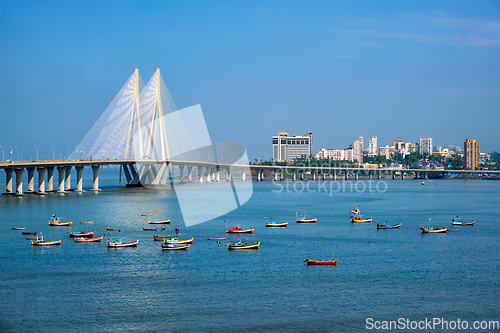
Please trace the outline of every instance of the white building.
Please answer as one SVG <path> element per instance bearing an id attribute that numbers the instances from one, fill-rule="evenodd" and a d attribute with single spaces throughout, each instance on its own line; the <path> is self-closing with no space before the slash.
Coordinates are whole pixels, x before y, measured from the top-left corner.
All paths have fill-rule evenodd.
<path id="1" fill-rule="evenodd" d="M 369 142 L 369 147 L 368 152 L 369 156 L 376 156 L 377 154 L 377 137 L 372 137 L 372 138 Z"/>
<path id="2" fill-rule="evenodd" d="M 393 146 L 389 146 L 387 145 L 384 147 L 380 147 L 379 150 L 379 154 L 380 156 L 384 156 L 386 159 L 390 159 L 394 154 L 395 153 L 395 149 Z"/>
<path id="3" fill-rule="evenodd" d="M 431 155 L 433 151 L 432 141 L 432 137 L 420 137 L 419 152 L 421 154 L 426 154 Z"/>
<path id="4" fill-rule="evenodd" d="M 343 150 L 335 149 L 337 150 L 328 150 L 324 148 L 322 150 L 317 153 L 315 157 L 321 159 L 328 159 L 342 161 L 342 160 L 347 161 L 354 161 L 353 156 L 353 150 L 354 149 L 350 148 Z"/>
<path id="5" fill-rule="evenodd" d="M 354 160 L 360 163 L 363 163 L 363 137 L 359 137 L 359 140 L 356 140 L 353 144 L 353 150 Z"/>
<path id="6" fill-rule="evenodd" d="M 279 161 L 292 160 L 303 155 L 308 156 L 312 155 L 312 132 L 309 132 L 303 136 L 296 136 L 290 137 L 288 132 L 279 132 L 278 136 L 273 136 L 273 161 Z"/>

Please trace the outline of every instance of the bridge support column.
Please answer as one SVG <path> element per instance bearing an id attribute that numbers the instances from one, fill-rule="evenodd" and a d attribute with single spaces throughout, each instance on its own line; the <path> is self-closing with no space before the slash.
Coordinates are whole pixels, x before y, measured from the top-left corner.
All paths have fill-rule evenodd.
<path id="1" fill-rule="evenodd" d="M 189 166 L 187 167 L 188 171 L 188 182 L 192 182 L 192 168 L 194 167 L 190 166 Z"/>
<path id="2" fill-rule="evenodd" d="M 179 183 L 182 183 L 183 182 L 184 174 L 184 165 L 179 165 Z"/>
<path id="3" fill-rule="evenodd" d="M 92 165 L 93 175 L 93 186 L 92 191 L 100 191 L 99 187 L 98 186 L 99 180 L 98 176 L 98 172 L 100 167 L 99 165 Z"/>
<path id="4" fill-rule="evenodd" d="M 199 182 L 202 183 L 204 182 L 204 178 L 202 177 L 204 177 L 203 172 L 204 167 L 198 167 Z"/>
<path id="5" fill-rule="evenodd" d="M 392 179 L 395 179 L 395 172 L 393 171 L 391 171 L 391 175 Z"/>
<path id="6" fill-rule="evenodd" d="M 304 179 L 305 176 L 303 170 L 302 172 L 301 170 L 300 175 L 301 180 L 305 180 Z"/>
<path id="7" fill-rule="evenodd" d="M 261 169 L 257 169 L 257 181 L 261 181 L 262 180 L 261 178 L 261 174 L 262 170 Z"/>
<path id="8" fill-rule="evenodd" d="M 428 179 L 428 173 L 427 172 L 423 173 L 425 174 L 424 178 L 427 179 Z"/>
<path id="9" fill-rule="evenodd" d="M 373 176 L 371 171 L 368 171 L 368 177 L 371 181 L 372 177 Z"/>
<path id="10" fill-rule="evenodd" d="M 216 173 L 216 177 L 215 181 L 218 182 L 220 182 L 220 171 L 218 167 L 217 166 Z"/>
<path id="11" fill-rule="evenodd" d="M 207 182 L 211 182 L 212 180 L 212 170 L 211 168 L 207 168 L 206 170 L 207 178 Z"/>
<path id="12" fill-rule="evenodd" d="M 64 175 L 66 167 L 62 166 L 58 166 L 57 168 L 59 175 L 59 185 L 57 193 L 67 193 L 64 191 L 65 187 L 64 185 L 65 177 Z"/>
<path id="13" fill-rule="evenodd" d="M 359 180 L 359 172 L 358 170 L 355 174 L 355 179 L 358 180 Z"/>
<path id="14" fill-rule="evenodd" d="M 336 169 L 333 173 L 333 180 L 337 180 L 337 172 Z"/>
<path id="15" fill-rule="evenodd" d="M 346 169 L 345 173 L 345 177 L 344 175 L 346 181 L 347 180 L 348 180 L 349 177 L 348 172 Z"/>
<path id="16" fill-rule="evenodd" d="M 401 179 L 404 179 L 404 172 L 401 172 Z"/>
<path id="17" fill-rule="evenodd" d="M 39 187 L 38 192 L 35 194 L 42 195 L 46 194 L 45 189 L 45 172 L 46 168 L 42 167 L 38 167 L 37 169 L 38 173 Z"/>
<path id="18" fill-rule="evenodd" d="M 35 193 L 34 188 L 34 175 L 35 167 L 30 167 L 26 168 L 28 172 L 28 189 L 26 193 L 32 194 Z"/>
<path id="19" fill-rule="evenodd" d="M 76 192 L 84 192 L 83 189 L 83 185 L 82 172 L 84 167 L 82 166 L 76 166 L 77 176 L 77 187 Z"/>
<path id="20" fill-rule="evenodd" d="M 24 168 L 16 168 L 14 170 L 16 174 L 16 191 L 15 195 L 18 196 L 23 196 L 23 190 L 22 177 L 24 170 Z"/>
<path id="21" fill-rule="evenodd" d="M 380 180 L 382 177 L 382 173 L 380 169 L 378 172 L 378 179 Z"/>
<path id="22" fill-rule="evenodd" d="M 297 171 L 293 170 L 293 181 L 296 181 L 296 172 Z"/>
<path id="23" fill-rule="evenodd" d="M 243 182 L 246 181 L 246 173 L 244 172 L 242 172 L 242 178 L 241 178 Z"/>
<path id="24" fill-rule="evenodd" d="M 316 179 L 316 171 L 312 171 L 312 178 L 314 182 Z"/>
<path id="25" fill-rule="evenodd" d="M 71 177 L 70 179 L 71 173 L 71 166 L 66 166 L 65 173 L 65 191 L 70 191 L 71 189 Z"/>
<path id="26" fill-rule="evenodd" d="M 11 168 L 7 168 L 5 169 L 6 175 L 6 192 L 3 194 L 8 195 L 14 194 L 13 193 L 12 178 L 13 170 L 15 170 Z"/>
<path id="27" fill-rule="evenodd" d="M 284 171 L 282 168 L 280 171 L 280 180 L 283 180 L 284 178 Z"/>
<path id="28" fill-rule="evenodd" d="M 275 169 L 274 172 L 274 181 L 278 181 L 278 176 L 279 178 L 278 174 L 279 170 Z"/>
<path id="29" fill-rule="evenodd" d="M 52 192 L 54 191 L 53 186 L 53 175 L 54 167 L 52 166 L 48 167 L 47 168 L 47 192 Z"/>

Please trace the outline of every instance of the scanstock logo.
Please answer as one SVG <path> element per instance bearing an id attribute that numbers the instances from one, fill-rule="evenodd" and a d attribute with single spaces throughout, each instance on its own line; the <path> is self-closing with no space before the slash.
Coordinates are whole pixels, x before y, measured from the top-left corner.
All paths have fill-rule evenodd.
<path id="1" fill-rule="evenodd" d="M 187 227 L 211 220 L 234 210 L 249 200 L 253 193 L 253 188 L 246 150 L 241 144 L 228 142 L 211 142 L 200 104 L 186 108 L 172 112 L 158 118 L 153 125 L 149 124 L 134 134 L 134 157 L 139 164 L 150 156 L 156 158 L 167 158 L 172 161 L 184 161 L 188 166 L 190 162 L 195 162 L 199 165 L 198 174 L 203 177 L 203 168 L 209 177 L 214 168 L 213 163 L 229 165 L 218 170 L 226 176 L 226 181 L 207 183 L 171 183 L 176 194 L 184 221 Z M 155 188 L 153 181 L 158 177 L 146 177 L 147 170 L 142 170 L 143 176 L 141 180 L 141 185 Z M 141 150 L 144 134 L 150 137 L 146 140 L 151 145 L 145 149 Z M 168 178 L 168 169 L 163 174 Z M 200 166 L 205 162 L 208 166 Z M 169 171 L 173 175 L 174 169 Z M 146 150 L 148 155 L 143 155 Z M 250 181 L 241 181 L 245 179 Z"/>

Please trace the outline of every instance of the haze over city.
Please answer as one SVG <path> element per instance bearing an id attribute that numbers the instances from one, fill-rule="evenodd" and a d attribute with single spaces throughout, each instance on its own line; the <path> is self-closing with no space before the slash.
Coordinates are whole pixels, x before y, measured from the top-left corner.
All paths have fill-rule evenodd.
<path id="1" fill-rule="evenodd" d="M 72 151 L 108 106 L 136 67 L 144 82 L 159 68 L 178 108 L 201 104 L 212 141 L 229 141 L 241 143 L 246 147 L 250 158 L 272 159 L 271 137 L 283 129 L 299 136 L 311 130 L 314 134 L 314 154 L 323 148 L 344 149 L 361 135 L 366 138 L 377 137 L 380 147 L 399 137 L 415 143 L 421 137 L 431 136 L 436 146 L 462 146 L 466 138 L 473 138 L 480 142 L 480 150 L 488 152 L 500 149 L 497 131 L 500 119 L 500 6 L 498 1 L 338 2 L 326 1 L 302 2 L 254 1 L 250 2 L 202 1 L 181 2 L 133 1 L 124 2 L 0 1 L 0 145 L 6 147 L 17 146 L 26 161 L 40 153 L 40 158 L 66 157 L 69 146 Z"/>

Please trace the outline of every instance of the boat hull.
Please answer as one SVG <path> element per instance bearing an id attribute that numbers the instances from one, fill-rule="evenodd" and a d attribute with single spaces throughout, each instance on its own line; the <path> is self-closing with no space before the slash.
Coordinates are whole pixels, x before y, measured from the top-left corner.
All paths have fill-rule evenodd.
<path id="1" fill-rule="evenodd" d="M 45 241 L 36 241 L 32 240 L 31 243 L 32 245 L 37 246 L 46 246 L 59 245 L 61 244 L 61 240 L 53 241 L 43 242 Z"/>
<path id="2" fill-rule="evenodd" d="M 244 244 L 238 243 L 228 244 L 228 250 L 255 250 L 259 249 L 260 243 L 259 241 L 258 243 L 252 244 Z"/>
<path id="3" fill-rule="evenodd" d="M 159 235 L 154 235 L 153 237 L 155 242 L 156 241 L 165 241 L 166 239 L 170 239 L 171 237 L 170 235 L 166 236 Z"/>
<path id="4" fill-rule="evenodd" d="M 377 225 L 377 229 L 393 229 L 400 228 L 401 224 L 401 223 L 397 225 L 388 226 L 384 225 Z"/>
<path id="5" fill-rule="evenodd" d="M 12 230 L 25 230 L 25 228 L 21 227 L 12 227 Z"/>
<path id="6" fill-rule="evenodd" d="M 194 237 L 189 239 L 184 240 L 180 240 L 166 239 L 165 240 L 164 244 L 188 244 L 193 243 L 194 239 Z"/>
<path id="7" fill-rule="evenodd" d="M 370 223 L 372 222 L 372 218 L 368 218 L 370 219 L 351 219 L 351 223 Z"/>
<path id="8" fill-rule="evenodd" d="M 266 223 L 266 227 L 288 227 L 288 222 L 283 222 L 285 223 Z"/>
<path id="9" fill-rule="evenodd" d="M 240 229 L 235 228 L 231 229 L 226 229 L 226 232 L 229 233 L 239 234 L 242 233 L 253 233 L 255 228 L 245 229 Z"/>
<path id="10" fill-rule="evenodd" d="M 50 222 L 49 220 L 49 226 L 71 226 L 72 224 L 72 222 Z"/>
<path id="11" fill-rule="evenodd" d="M 167 250 L 171 251 L 180 250 L 186 250 L 188 249 L 190 245 L 188 244 L 180 245 L 164 244 L 166 243 L 162 244 L 162 250 Z"/>
<path id="12" fill-rule="evenodd" d="M 107 227 L 106 230 L 115 231 L 120 231 L 120 229 L 118 228 L 113 228 Z"/>
<path id="13" fill-rule="evenodd" d="M 136 241 L 123 243 L 122 242 L 116 243 L 108 242 L 107 245 L 108 248 L 112 248 L 127 247 L 137 247 L 138 245 L 139 240 Z"/>
<path id="14" fill-rule="evenodd" d="M 69 232 L 69 236 L 72 237 L 76 237 L 80 238 L 87 237 L 93 237 L 94 235 L 94 231 L 88 232 Z"/>
<path id="15" fill-rule="evenodd" d="M 320 261 L 310 260 L 306 260 L 307 265 L 336 265 L 338 261 L 339 260 L 325 261 Z"/>
<path id="16" fill-rule="evenodd" d="M 78 237 L 73 241 L 78 242 L 102 242 L 104 236 L 99 236 L 101 237 L 93 238 Z"/>
<path id="17" fill-rule="evenodd" d="M 154 221 L 148 220 L 148 223 L 151 224 L 170 224 L 170 220 L 152 220 Z"/>
<path id="18" fill-rule="evenodd" d="M 422 231 L 422 233 L 446 233 L 448 229 L 447 227 L 445 228 L 437 229 L 421 228 L 420 228 Z"/>
<path id="19" fill-rule="evenodd" d="M 296 222 L 299 223 L 317 223 L 317 219 L 297 219 Z"/>

